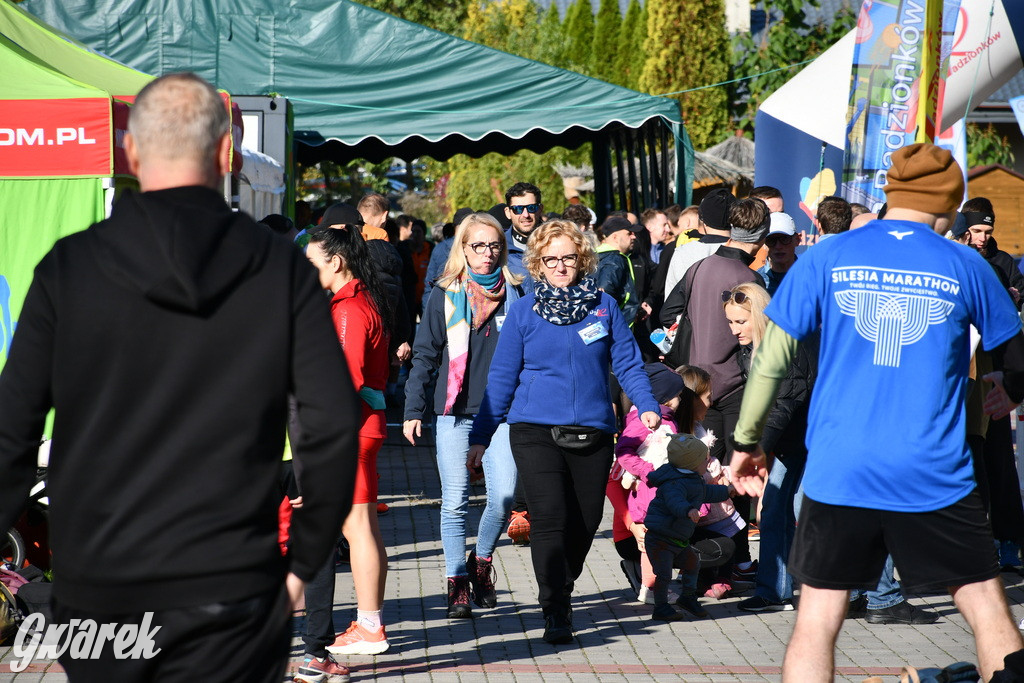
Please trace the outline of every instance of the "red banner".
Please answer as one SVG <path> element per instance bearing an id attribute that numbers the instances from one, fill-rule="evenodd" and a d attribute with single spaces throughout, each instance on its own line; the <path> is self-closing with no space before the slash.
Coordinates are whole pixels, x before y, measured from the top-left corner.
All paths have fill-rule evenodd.
<path id="1" fill-rule="evenodd" d="M 124 147 L 124 138 L 127 128 L 130 108 L 128 104 L 122 101 L 114 100 L 113 105 L 114 139 L 113 149 L 114 161 L 114 175 L 131 175 L 129 170 Z"/>
<path id="2" fill-rule="evenodd" d="M 111 153 L 111 100 L 104 98 L 76 98 L 47 100 L 0 100 L 0 177 L 108 176 L 112 173 Z"/>

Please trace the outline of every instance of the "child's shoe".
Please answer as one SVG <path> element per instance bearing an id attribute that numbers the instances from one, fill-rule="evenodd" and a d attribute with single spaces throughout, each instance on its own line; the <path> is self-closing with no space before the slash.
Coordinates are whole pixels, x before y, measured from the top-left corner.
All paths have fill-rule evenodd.
<path id="1" fill-rule="evenodd" d="M 669 622 L 682 620 L 684 617 L 682 612 L 674 609 L 671 605 L 666 603 L 667 604 L 658 605 L 653 609 L 652 619 L 658 621 L 664 621 Z"/>
<path id="2" fill-rule="evenodd" d="M 674 603 L 681 607 L 698 619 L 703 619 L 710 616 L 708 612 L 701 606 L 695 594 L 683 594 Z"/>

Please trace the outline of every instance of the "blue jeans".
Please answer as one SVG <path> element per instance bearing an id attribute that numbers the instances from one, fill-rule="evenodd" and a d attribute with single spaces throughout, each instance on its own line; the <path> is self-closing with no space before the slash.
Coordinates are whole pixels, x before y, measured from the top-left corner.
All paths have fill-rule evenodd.
<path id="1" fill-rule="evenodd" d="M 442 490 L 440 526 L 447 576 L 466 576 L 466 517 L 469 506 L 469 485 L 470 473 L 466 466 L 466 458 L 469 447 L 468 437 L 473 423 L 473 415 L 448 416 L 437 416 L 436 429 L 436 455 Z M 507 424 L 502 423 L 495 433 L 483 459 L 483 466 L 487 494 L 477 533 L 476 556 L 490 558 L 507 519 L 515 491 L 517 472 L 509 443 Z"/>
<path id="2" fill-rule="evenodd" d="M 894 566 L 892 556 L 888 555 L 878 584 L 874 590 L 854 590 L 849 593 L 851 602 L 863 595 L 867 595 L 867 609 L 884 609 L 898 604 L 904 601 L 900 585 L 894 578 Z"/>
<path id="3" fill-rule="evenodd" d="M 773 602 L 780 602 L 793 598 L 793 580 L 787 569 L 788 556 L 795 535 L 796 519 L 794 511 L 794 499 L 801 481 L 804 468 L 803 460 L 791 461 L 789 468 L 777 458 L 772 466 L 764 493 L 761 514 L 759 560 L 756 578 L 755 595 Z"/>

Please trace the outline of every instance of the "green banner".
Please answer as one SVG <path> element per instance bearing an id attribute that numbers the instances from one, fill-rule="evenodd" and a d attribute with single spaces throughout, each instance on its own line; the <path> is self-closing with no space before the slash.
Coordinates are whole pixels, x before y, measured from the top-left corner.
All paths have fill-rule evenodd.
<path id="1" fill-rule="evenodd" d="M 58 179 L 30 180 L 8 179 L 0 181 L 0 367 L 5 362 L 17 321 L 37 264 L 59 238 L 87 228 L 91 224 L 105 217 L 105 206 L 103 180 L 98 178 Z"/>

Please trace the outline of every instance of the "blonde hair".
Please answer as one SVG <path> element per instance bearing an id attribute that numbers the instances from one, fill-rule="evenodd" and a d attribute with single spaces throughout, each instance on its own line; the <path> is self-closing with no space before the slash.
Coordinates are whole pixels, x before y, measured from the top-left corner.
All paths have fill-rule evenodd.
<path id="1" fill-rule="evenodd" d="M 555 238 L 566 237 L 572 241 L 576 247 L 578 256 L 576 265 L 577 275 L 577 282 L 584 277 L 593 273 L 597 266 L 597 258 L 591 242 L 574 222 L 556 219 L 544 223 L 531 232 L 523 259 L 523 263 L 532 278 L 540 281 L 544 276 L 544 271 L 540 255 Z"/>
<path id="2" fill-rule="evenodd" d="M 752 336 L 752 345 L 755 351 L 764 335 L 768 320 L 764 311 L 770 301 L 770 296 L 762 286 L 752 282 L 738 285 L 732 288 L 731 293 L 733 297 L 723 303 L 723 311 L 728 304 L 735 305 L 749 312 L 753 323 Z M 736 293 L 742 293 L 746 297 L 743 303 L 735 302 Z"/>
<path id="3" fill-rule="evenodd" d="M 454 236 L 454 241 L 443 271 L 437 280 L 437 286 L 444 289 L 454 281 L 462 279 L 470 268 L 463 247 L 467 244 L 470 227 L 481 225 L 492 227 L 498 235 L 498 241 L 501 247 L 497 260 L 507 283 L 517 285 L 522 281 L 522 277 L 511 272 L 507 266 L 507 246 L 505 234 L 496 219 L 488 213 L 478 212 L 466 216 L 457 227 Z"/>

